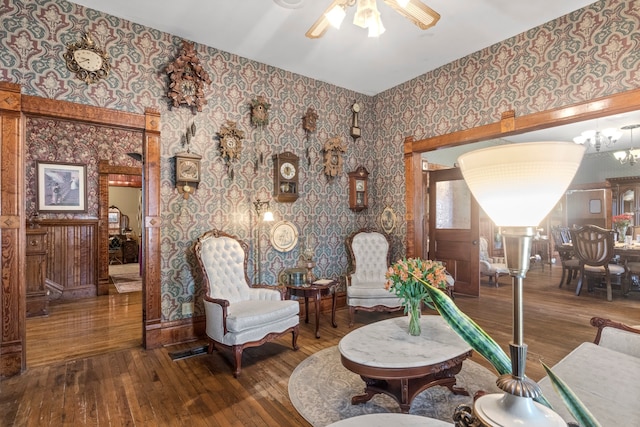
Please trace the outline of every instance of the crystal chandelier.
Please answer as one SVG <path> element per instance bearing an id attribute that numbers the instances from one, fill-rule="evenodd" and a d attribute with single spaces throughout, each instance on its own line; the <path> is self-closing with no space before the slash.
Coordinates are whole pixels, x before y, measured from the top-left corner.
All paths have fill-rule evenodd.
<path id="1" fill-rule="evenodd" d="M 601 131 L 595 130 L 588 130 L 581 133 L 581 135 L 574 137 L 573 141 L 577 144 L 583 145 L 588 144 L 593 146 L 598 153 L 602 147 L 608 147 L 614 144 L 621 137 L 622 133 L 621 131 L 615 128 L 608 128 Z"/>

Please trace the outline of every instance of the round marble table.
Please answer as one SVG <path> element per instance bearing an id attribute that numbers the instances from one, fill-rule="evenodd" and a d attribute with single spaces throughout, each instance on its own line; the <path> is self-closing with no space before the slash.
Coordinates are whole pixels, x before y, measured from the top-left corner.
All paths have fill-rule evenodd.
<path id="1" fill-rule="evenodd" d="M 379 413 L 375 414 L 368 414 L 345 419 L 331 424 L 326 427 L 387 427 L 391 426 L 396 427 L 444 427 L 453 426 L 453 424 L 431 418 L 416 415 L 392 413 Z"/>
<path id="2" fill-rule="evenodd" d="M 421 316 L 421 336 L 411 336 L 408 332 L 408 316 L 393 318 L 370 324 L 357 329 L 344 336 L 339 343 L 342 364 L 351 371 L 361 376 L 366 385 L 364 394 L 353 396 L 351 402 L 357 404 L 369 401 L 375 394 L 384 393 L 394 398 L 399 403 L 401 411 L 407 413 L 415 396 L 427 388 L 438 385 L 447 386 L 453 393 L 468 395 L 468 391 L 455 386 L 456 382 L 455 376 L 462 369 L 462 362 L 472 354 L 472 349 L 437 315 Z"/>

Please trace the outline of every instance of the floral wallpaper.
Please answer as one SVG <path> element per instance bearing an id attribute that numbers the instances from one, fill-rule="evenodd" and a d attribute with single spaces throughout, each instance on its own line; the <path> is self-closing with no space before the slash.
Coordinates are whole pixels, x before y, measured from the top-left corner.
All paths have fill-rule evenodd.
<path id="1" fill-rule="evenodd" d="M 519 116 L 639 87 L 640 3 L 636 1 L 604 0 L 455 61 L 372 97 L 239 57 L 211 46 L 195 45 L 199 56 L 213 81 L 205 91 L 208 104 L 195 116 L 187 108 L 171 108 L 166 94 L 167 78 L 164 69 L 177 55 L 181 42 L 180 38 L 61 0 L 2 0 L 0 7 L 0 80 L 21 83 L 25 94 L 58 99 L 140 113 L 147 107 L 158 109 L 162 116 L 161 171 L 163 321 L 180 320 L 182 302 L 195 301 L 195 315 L 203 313 L 192 245 L 200 234 L 214 227 L 230 232 L 251 244 L 250 279 L 253 275 L 255 236 L 260 231 L 262 282 L 273 282 L 281 268 L 293 267 L 306 243 L 314 248 L 317 276 L 336 277 L 346 273 L 347 261 L 344 240 L 349 233 L 364 226 L 376 226 L 377 217 L 386 205 L 393 207 L 400 221 L 392 237 L 394 259 L 404 254 L 405 227 L 403 141 L 409 134 L 418 139 L 495 122 L 503 111 L 514 109 Z M 299 228 L 300 242 L 290 253 L 277 252 L 268 242 L 268 225 L 258 228 L 252 202 L 272 199 L 272 154 L 290 150 L 300 157 L 300 197 L 295 203 L 270 202 L 276 220 L 291 220 Z M 344 173 L 363 165 L 370 173 L 370 209 L 356 214 L 348 209 L 348 185 L 346 173 L 328 180 L 322 172 L 321 145 L 330 137 L 339 136 L 349 145 L 344 157 Z M 86 29 L 111 57 L 112 71 L 107 79 L 89 86 L 72 76 L 61 59 L 68 43 L 76 42 Z M 196 193 L 186 201 L 174 188 L 174 154 L 184 150 L 184 134 L 192 122 L 197 128 L 190 150 L 202 155 L 202 181 Z M 233 180 L 220 156 L 217 134 L 228 119 L 234 121 L 245 134 L 241 159 L 232 163 Z M 262 95 L 271 104 L 269 124 L 260 128 L 250 124 L 250 102 Z M 29 159 L 42 155 L 64 157 L 73 152 L 38 146 L 48 139 L 29 136 Z M 360 117 L 362 136 L 354 143 L 349 136 L 350 106 L 356 98 L 362 106 Z M 300 120 L 309 106 L 319 114 L 317 129 L 307 140 Z M 91 142 L 91 150 L 116 162 L 129 160 L 103 149 L 106 140 Z M 69 143 L 88 144 L 75 136 Z M 65 133 L 52 131 L 52 137 Z"/>

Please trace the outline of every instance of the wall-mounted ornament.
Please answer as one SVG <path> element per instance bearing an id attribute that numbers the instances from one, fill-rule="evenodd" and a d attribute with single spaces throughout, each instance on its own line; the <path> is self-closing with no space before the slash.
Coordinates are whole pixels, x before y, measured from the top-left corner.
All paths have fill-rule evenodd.
<path id="1" fill-rule="evenodd" d="M 343 155 L 346 151 L 346 144 L 341 140 L 339 136 L 337 136 L 328 139 L 323 146 L 324 156 L 323 162 L 325 174 L 330 177 L 334 177 L 342 172 L 343 164 Z"/>
<path id="2" fill-rule="evenodd" d="M 355 100 L 351 108 L 352 110 L 352 123 L 350 131 L 350 134 L 354 141 L 355 142 L 361 135 L 361 130 L 359 127 L 359 122 L 358 115 L 360 111 L 360 106 Z"/>
<path id="3" fill-rule="evenodd" d="M 237 129 L 237 125 L 236 122 L 227 120 L 225 125 L 222 126 L 220 132 L 217 134 L 220 141 L 220 152 L 227 165 L 229 175 L 232 180 L 233 178 L 233 170 L 231 167 L 231 162 L 240 158 L 242 147 L 242 140 L 244 137 L 244 131 Z"/>
<path id="4" fill-rule="evenodd" d="M 316 112 L 313 107 L 309 107 L 306 112 L 302 119 L 302 125 L 305 132 L 305 138 L 306 142 L 305 147 L 305 152 L 307 160 L 308 166 L 312 165 L 311 164 L 310 147 L 310 134 L 316 132 L 316 125 L 318 116 Z"/>
<path id="5" fill-rule="evenodd" d="M 388 234 L 390 234 L 395 230 L 397 220 L 396 215 L 394 211 L 390 206 L 386 206 L 382 212 L 379 219 L 380 225 L 383 231 Z"/>
<path id="6" fill-rule="evenodd" d="M 299 183 L 298 168 L 299 160 L 297 155 L 287 151 L 272 156 L 274 168 L 273 173 L 273 183 L 274 187 L 273 192 L 273 198 L 280 202 L 293 202 L 298 199 L 299 191 Z"/>
<path id="7" fill-rule="evenodd" d="M 183 39 L 180 53 L 176 60 L 168 65 L 165 70 L 169 77 L 169 89 L 167 95 L 172 103 L 173 107 L 178 107 L 182 105 L 186 105 L 193 110 L 194 106 L 198 112 L 202 111 L 203 106 L 207 104 L 204 93 L 204 88 L 205 84 L 210 85 L 211 81 L 210 77 L 201 64 L 194 47 L 194 44 Z"/>
<path id="8" fill-rule="evenodd" d="M 264 96 L 258 96 L 257 98 L 251 101 L 251 121 L 253 125 L 260 127 L 268 125 L 269 121 L 269 116 L 268 112 L 271 105 L 266 100 Z"/>
<path id="9" fill-rule="evenodd" d="M 89 34 L 85 33 L 81 40 L 75 43 L 68 44 L 66 53 L 63 56 L 66 62 L 66 66 L 71 72 L 75 73 L 76 77 L 88 84 L 95 83 L 102 79 L 107 77 L 111 68 L 109 55 L 93 41 Z"/>

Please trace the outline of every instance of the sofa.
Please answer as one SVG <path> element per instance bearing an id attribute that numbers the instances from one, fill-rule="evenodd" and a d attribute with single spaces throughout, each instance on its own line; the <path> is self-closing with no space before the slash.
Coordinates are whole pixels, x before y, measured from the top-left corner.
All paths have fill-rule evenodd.
<path id="1" fill-rule="evenodd" d="M 593 343 L 587 342 L 581 344 L 557 364 L 550 369 L 562 379 L 585 405 L 603 427 L 640 426 L 640 327 L 633 327 L 594 316 L 590 323 L 599 329 Z M 548 377 L 544 377 L 539 383 L 544 395 L 552 405 L 554 410 L 567 422 L 575 422 L 561 398 L 555 391 Z"/>

